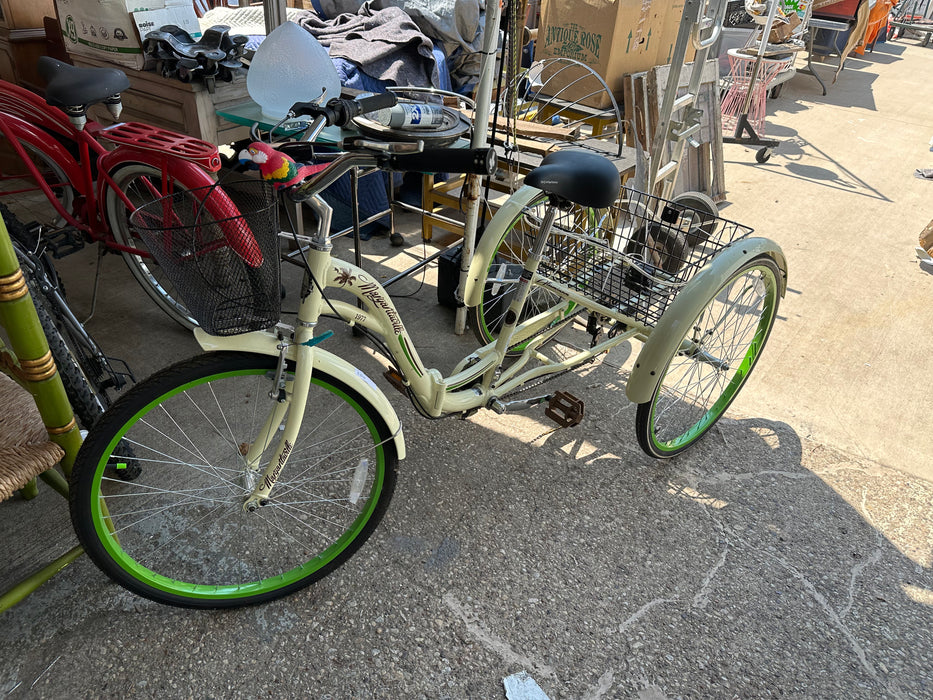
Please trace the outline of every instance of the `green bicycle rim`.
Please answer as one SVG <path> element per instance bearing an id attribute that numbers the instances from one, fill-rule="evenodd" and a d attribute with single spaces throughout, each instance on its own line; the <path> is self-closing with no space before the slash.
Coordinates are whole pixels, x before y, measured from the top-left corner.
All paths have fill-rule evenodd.
<path id="1" fill-rule="evenodd" d="M 373 437 L 381 468 L 377 469 L 367 506 L 344 533 L 329 547 L 310 560 L 285 572 L 249 583 L 230 585 L 208 585 L 182 581 L 163 576 L 140 564 L 122 549 L 108 527 L 109 519 L 102 509 L 103 498 L 99 494 L 101 480 L 108 465 L 109 458 L 118 443 L 138 420 L 159 404 L 195 386 L 228 377 L 264 374 L 266 369 L 223 372 L 200 378 L 180 386 L 154 400 L 138 411 L 112 439 L 96 467 L 91 490 L 91 515 L 98 539 L 114 562 L 132 578 L 165 593 L 192 599 L 227 600 L 263 595 L 289 586 L 308 577 L 328 565 L 359 536 L 375 510 L 383 487 L 385 456 L 377 428 L 355 400 L 339 389 L 314 378 L 311 382 L 345 399 L 363 419 Z"/>
<path id="2" fill-rule="evenodd" d="M 655 412 L 657 408 L 659 395 L 652 404 L 649 427 L 649 434 L 653 447 L 660 453 L 674 453 L 695 441 L 719 419 L 735 398 L 750 374 L 767 339 L 773 318 L 776 312 L 777 285 L 775 276 L 768 276 L 768 289 L 763 301 L 766 312 L 762 314 L 755 333 L 737 370 L 719 397 L 690 428 L 671 440 L 664 441 L 658 440 L 655 428 Z M 742 275 L 759 268 L 757 266 L 742 270 Z M 724 288 L 733 283 L 739 276 L 730 279 Z M 662 377 L 668 373 L 669 363 Z"/>

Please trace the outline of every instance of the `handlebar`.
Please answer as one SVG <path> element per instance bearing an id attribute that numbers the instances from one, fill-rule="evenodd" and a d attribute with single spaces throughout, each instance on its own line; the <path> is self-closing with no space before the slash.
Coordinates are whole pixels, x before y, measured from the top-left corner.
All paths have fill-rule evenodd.
<path id="1" fill-rule="evenodd" d="M 469 149 L 447 148 L 424 149 L 421 141 L 401 143 L 376 143 L 361 139 L 347 139 L 342 143 L 347 152 L 336 158 L 332 164 L 301 184 L 288 189 L 288 196 L 295 201 L 304 201 L 314 193 L 324 189 L 353 167 L 377 167 L 384 170 L 402 172 L 447 173 L 490 175 L 495 171 L 496 155 L 493 148 Z M 394 106 L 397 102 L 396 94 L 387 92 L 353 99 L 333 98 L 324 105 L 312 102 L 297 102 L 290 108 L 289 117 L 307 116 L 313 118 L 313 124 L 302 140 L 314 140 L 324 126 L 346 126 L 354 117 Z M 410 153 L 413 148 L 419 152 Z"/>
<path id="2" fill-rule="evenodd" d="M 389 156 L 384 167 L 388 170 L 404 172 L 446 173 L 492 175 L 495 171 L 497 160 L 494 148 L 463 149 L 459 148 L 439 148 L 437 149 L 425 149 L 419 153 Z"/>
<path id="3" fill-rule="evenodd" d="M 384 92 L 354 99 L 347 99 L 335 98 L 322 105 L 311 102 L 298 102 L 291 107 L 290 112 L 293 116 L 309 116 L 315 118 L 323 118 L 326 126 L 332 126 L 345 127 L 354 117 L 392 107 L 398 102 L 395 94 L 390 92 Z"/>

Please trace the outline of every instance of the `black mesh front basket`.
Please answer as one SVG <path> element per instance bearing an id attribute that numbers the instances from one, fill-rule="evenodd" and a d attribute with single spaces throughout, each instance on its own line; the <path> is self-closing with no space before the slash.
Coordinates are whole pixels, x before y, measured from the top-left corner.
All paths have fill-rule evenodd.
<path id="1" fill-rule="evenodd" d="M 155 260 L 175 287 L 180 298 L 203 329 L 213 335 L 232 335 L 270 327 L 279 321 L 281 303 L 277 203 L 274 188 L 264 181 L 248 180 L 180 191 L 142 206 L 131 215 L 130 222 L 142 238 Z"/>
<path id="2" fill-rule="evenodd" d="M 583 210 L 576 208 L 561 213 L 552 228 L 538 274 L 577 290 L 597 302 L 649 326 L 655 325 L 674 297 L 698 271 L 725 247 L 751 233 L 752 229 L 689 207 L 624 188 L 619 202 L 604 210 Z"/>

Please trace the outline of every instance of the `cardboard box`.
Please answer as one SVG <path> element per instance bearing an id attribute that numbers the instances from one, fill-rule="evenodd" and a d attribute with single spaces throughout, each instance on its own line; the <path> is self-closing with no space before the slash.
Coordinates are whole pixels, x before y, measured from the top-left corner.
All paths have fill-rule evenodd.
<path id="1" fill-rule="evenodd" d="M 673 53 L 679 33 L 685 5 L 684 0 L 673 0 L 669 6 L 657 33 L 657 50 L 655 66 L 669 65 L 672 61 Z M 685 64 L 694 61 L 697 52 L 691 40 L 687 42 L 684 60 Z"/>
<path id="2" fill-rule="evenodd" d="M 564 0 L 545 0 L 535 48 L 535 59 L 558 58 L 574 59 L 588 66 L 604 79 L 617 100 L 621 99 L 624 74 L 642 71 L 666 62 L 677 33 L 683 8 L 683 0 L 672 3 L 661 0 L 577 0 L 571 3 Z M 584 86 L 568 86 L 559 95 L 568 101 L 578 101 L 593 91 L 591 82 L 589 90 Z M 609 100 L 604 94 L 580 100 L 589 107 L 602 108 L 608 106 Z M 558 75 L 548 83 L 549 89 L 556 79 L 558 84 L 571 82 Z"/>
<path id="3" fill-rule="evenodd" d="M 775 18 L 775 20 L 769 36 L 769 43 L 778 44 L 784 43 L 790 39 L 794 32 L 801 24 L 801 20 L 795 12 L 792 12 L 785 17 L 781 18 Z"/>
<path id="4" fill-rule="evenodd" d="M 103 60 L 133 69 L 142 69 L 144 62 L 142 51 L 142 38 L 150 31 L 156 30 L 165 25 L 174 24 L 184 29 L 197 39 L 202 34 L 191 2 L 180 0 L 56 0 L 56 8 L 66 49 L 70 54 Z"/>

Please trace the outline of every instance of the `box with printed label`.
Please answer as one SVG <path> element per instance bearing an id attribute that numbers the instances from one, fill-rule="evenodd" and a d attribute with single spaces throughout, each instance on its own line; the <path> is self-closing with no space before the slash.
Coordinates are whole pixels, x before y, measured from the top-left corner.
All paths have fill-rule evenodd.
<path id="1" fill-rule="evenodd" d="M 192 3 L 179 0 L 56 0 L 56 8 L 66 49 L 71 54 L 103 60 L 133 69 L 143 68 L 142 39 L 149 31 L 158 30 L 161 26 L 174 24 L 187 31 L 195 38 L 200 37 L 200 29 Z"/>
<path id="2" fill-rule="evenodd" d="M 581 62 L 601 76 L 618 99 L 622 92 L 622 79 L 625 74 L 646 70 L 667 61 L 658 59 L 661 52 L 666 59 L 669 47 L 665 43 L 672 31 L 668 24 L 673 23 L 673 36 L 680 24 L 680 11 L 671 16 L 669 4 L 659 0 L 579 0 L 569 3 L 564 0 L 545 0 L 535 47 L 535 59 L 564 58 Z M 569 101 L 579 100 L 588 106 L 602 108 L 609 105 L 608 95 L 603 94 L 587 97 L 592 90 L 581 81 L 580 85 L 567 85 L 560 96 Z M 548 83 L 549 88 L 563 77 L 559 74 Z M 676 3 L 682 11 L 683 2 Z"/>

